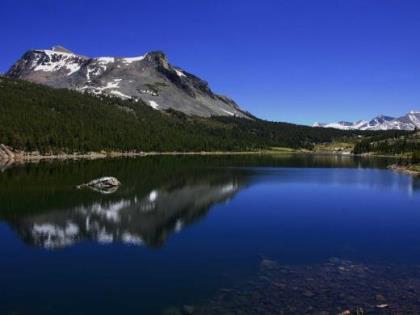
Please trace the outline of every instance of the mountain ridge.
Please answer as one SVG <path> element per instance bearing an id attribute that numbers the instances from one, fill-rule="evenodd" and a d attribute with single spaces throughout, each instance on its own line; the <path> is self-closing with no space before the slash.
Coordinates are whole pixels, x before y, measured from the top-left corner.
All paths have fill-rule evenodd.
<path id="1" fill-rule="evenodd" d="M 312 125 L 313 127 L 332 128 L 344 130 L 369 130 L 373 131 L 378 130 L 413 130 L 420 127 L 420 111 L 412 110 L 410 112 L 400 117 L 395 117 L 383 115 L 379 115 L 375 117 L 370 120 L 361 120 L 354 122 L 342 121 L 331 123 L 321 123 L 317 122 Z"/>
<path id="2" fill-rule="evenodd" d="M 49 49 L 30 49 L 12 66 L 5 75 L 11 78 L 21 79 L 49 86 L 55 88 L 66 88 L 97 95 L 109 95 L 136 101 L 142 100 L 154 109 L 163 110 L 171 108 L 184 113 L 203 117 L 218 116 L 231 116 L 251 118 L 251 114 L 242 109 L 231 98 L 214 93 L 207 82 L 188 72 L 179 67 L 170 64 L 166 55 L 161 51 L 152 51 L 141 56 L 129 57 L 88 57 L 77 54 L 68 49 L 61 46 L 54 46 Z"/>

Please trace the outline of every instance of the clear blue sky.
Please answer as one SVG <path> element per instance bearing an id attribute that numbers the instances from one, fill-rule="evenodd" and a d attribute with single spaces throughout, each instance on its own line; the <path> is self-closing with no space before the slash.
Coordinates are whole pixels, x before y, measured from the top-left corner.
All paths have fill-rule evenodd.
<path id="1" fill-rule="evenodd" d="M 257 0 L 184 0 L 112 1 L 76 0 L 68 1 L 26 0 L 0 0 L 0 35 L 1 45 L 0 72 L 5 72 L 11 64 L 29 48 L 46 48 L 58 43 L 78 53 L 90 56 L 126 56 L 141 55 L 150 50 L 164 50 L 171 62 L 209 81 L 213 90 L 231 96 L 242 106 L 256 115 L 266 119 L 309 124 L 315 121 L 353 120 L 381 114 L 398 115 L 413 109 L 420 109 L 420 1 L 416 0 Z"/>

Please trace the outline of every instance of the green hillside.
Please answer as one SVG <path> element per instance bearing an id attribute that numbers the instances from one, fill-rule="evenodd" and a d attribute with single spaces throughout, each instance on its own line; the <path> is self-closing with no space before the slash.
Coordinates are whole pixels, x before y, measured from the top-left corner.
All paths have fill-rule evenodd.
<path id="1" fill-rule="evenodd" d="M 419 131 L 405 132 L 397 131 L 391 132 L 381 133 L 370 137 L 366 137 L 357 143 L 354 148 L 353 153 L 358 154 L 371 153 L 376 154 L 395 155 L 406 156 L 410 157 L 413 153 L 420 152 L 420 135 Z"/>
<path id="2" fill-rule="evenodd" d="M 63 89 L 55 89 L 23 81 L 0 77 L 0 142 L 17 149 L 29 151 L 39 151 L 43 153 L 64 152 L 112 151 L 210 151 L 214 150 L 239 151 L 262 149 L 275 147 L 305 148 L 310 149 L 317 143 L 329 142 L 337 138 L 351 138 L 364 133 L 302 126 L 291 124 L 270 122 L 258 119 L 252 120 L 233 117 L 219 117 L 207 118 L 193 117 L 171 110 L 164 112 L 158 111 L 141 102 L 125 101 L 117 98 L 93 96 Z"/>

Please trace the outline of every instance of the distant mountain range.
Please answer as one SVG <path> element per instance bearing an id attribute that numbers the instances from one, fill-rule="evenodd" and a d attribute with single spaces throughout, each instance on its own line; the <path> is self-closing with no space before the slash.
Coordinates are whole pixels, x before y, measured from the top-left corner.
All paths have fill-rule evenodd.
<path id="1" fill-rule="evenodd" d="M 8 77 L 27 80 L 57 88 L 66 88 L 88 93 L 114 96 L 125 99 L 141 100 L 153 108 L 159 110 L 165 110 L 171 108 L 192 115 L 205 117 L 216 116 L 227 116 L 250 117 L 250 114 L 244 111 L 230 98 L 213 93 L 206 82 L 186 71 L 169 63 L 164 53 L 160 52 L 151 52 L 142 56 L 125 58 L 111 57 L 98 57 L 92 58 L 76 54 L 67 49 L 60 46 L 55 46 L 50 49 L 37 49 L 27 51 L 10 69 L 6 74 Z"/>
<path id="2" fill-rule="evenodd" d="M 411 111 L 403 116 L 397 118 L 389 116 L 381 115 L 374 118 L 370 120 L 360 120 L 355 122 L 341 121 L 333 123 L 314 123 L 312 127 L 334 128 L 344 130 L 413 130 L 416 128 L 420 128 L 420 111 Z"/>

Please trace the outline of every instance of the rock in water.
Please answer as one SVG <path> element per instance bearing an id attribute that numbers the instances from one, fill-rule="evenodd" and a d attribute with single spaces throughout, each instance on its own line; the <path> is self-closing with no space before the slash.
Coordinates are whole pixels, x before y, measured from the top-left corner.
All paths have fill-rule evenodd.
<path id="1" fill-rule="evenodd" d="M 89 182 L 85 185 L 88 186 L 100 188 L 107 188 L 111 187 L 120 186 L 121 184 L 119 180 L 114 177 L 101 177 L 103 178 L 96 179 Z"/>
<path id="2" fill-rule="evenodd" d="M 119 180 L 114 177 L 100 177 L 102 178 L 95 179 L 87 183 L 77 186 L 78 189 L 85 187 L 88 187 L 96 191 L 107 194 L 115 192 L 121 184 Z"/>

